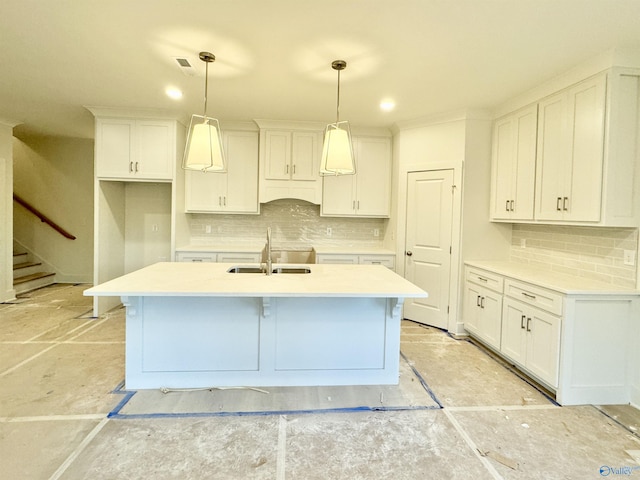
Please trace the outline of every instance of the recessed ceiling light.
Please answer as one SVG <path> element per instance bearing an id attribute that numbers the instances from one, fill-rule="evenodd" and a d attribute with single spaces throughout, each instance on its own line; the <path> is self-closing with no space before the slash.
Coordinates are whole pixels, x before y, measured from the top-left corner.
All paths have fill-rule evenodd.
<path id="1" fill-rule="evenodd" d="M 395 102 L 392 100 L 386 99 L 380 102 L 380 109 L 384 111 L 390 111 L 394 109 L 395 107 Z"/>
<path id="2" fill-rule="evenodd" d="M 168 87 L 165 91 L 166 95 L 175 100 L 181 99 L 183 95 L 182 91 L 174 87 Z"/>

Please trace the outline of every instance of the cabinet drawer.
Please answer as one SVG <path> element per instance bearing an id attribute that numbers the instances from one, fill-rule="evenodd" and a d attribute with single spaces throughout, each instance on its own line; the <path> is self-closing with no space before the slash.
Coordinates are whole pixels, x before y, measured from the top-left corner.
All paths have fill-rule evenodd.
<path id="1" fill-rule="evenodd" d="M 536 286 L 510 279 L 505 279 L 505 294 L 522 302 L 539 308 L 558 316 L 562 315 L 563 307 L 563 298 L 561 294 Z"/>
<path id="2" fill-rule="evenodd" d="M 503 293 L 504 279 L 502 276 L 482 270 L 471 267 L 466 268 L 466 280 L 473 283 L 477 284 L 495 291 L 499 293 Z"/>
<path id="3" fill-rule="evenodd" d="M 391 269 L 393 269 L 395 265 L 395 257 L 392 255 L 359 255 L 359 264 L 378 265 L 383 265 Z"/>
<path id="4" fill-rule="evenodd" d="M 261 253 L 243 253 L 226 252 L 222 253 L 217 253 L 217 259 L 218 263 L 259 263 L 261 260 Z"/>
<path id="5" fill-rule="evenodd" d="M 176 261 L 181 262 L 216 262 L 216 253 L 187 252 L 176 252 Z"/>
<path id="6" fill-rule="evenodd" d="M 358 264 L 358 256 L 354 255 L 342 254 L 344 255 L 336 254 L 316 254 L 316 263 L 321 264 Z"/>

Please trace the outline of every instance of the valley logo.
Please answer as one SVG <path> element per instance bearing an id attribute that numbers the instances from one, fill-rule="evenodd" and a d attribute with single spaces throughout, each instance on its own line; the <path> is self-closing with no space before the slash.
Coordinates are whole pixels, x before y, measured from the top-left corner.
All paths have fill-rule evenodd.
<path id="1" fill-rule="evenodd" d="M 613 467 L 605 465 L 600 467 L 599 472 L 601 476 L 606 477 L 612 475 L 622 475 L 629 476 L 636 472 L 640 472 L 640 466 L 629 466 Z"/>

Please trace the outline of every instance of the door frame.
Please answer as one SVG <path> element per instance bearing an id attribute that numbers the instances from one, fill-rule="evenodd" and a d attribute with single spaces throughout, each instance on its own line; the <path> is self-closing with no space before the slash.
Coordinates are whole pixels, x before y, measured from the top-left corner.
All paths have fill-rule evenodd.
<path id="1" fill-rule="evenodd" d="M 453 334 L 466 334 L 459 314 L 461 307 L 458 302 L 462 296 L 460 289 L 461 263 L 460 248 L 461 244 L 462 180 L 462 162 L 444 161 L 442 162 L 431 162 L 427 165 L 423 164 L 411 164 L 400 166 L 398 188 L 396 238 L 396 258 L 403 261 L 396 261 L 396 272 L 405 278 L 405 252 L 407 213 L 407 190 L 408 174 L 416 172 L 426 172 L 442 170 L 453 170 L 453 181 L 454 187 L 452 213 L 451 246 L 452 245 L 449 287 L 449 316 L 447 330 Z"/>

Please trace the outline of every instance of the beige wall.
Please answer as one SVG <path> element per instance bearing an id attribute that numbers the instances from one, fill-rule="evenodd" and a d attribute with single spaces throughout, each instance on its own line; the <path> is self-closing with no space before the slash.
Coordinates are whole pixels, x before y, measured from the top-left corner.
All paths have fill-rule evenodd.
<path id="1" fill-rule="evenodd" d="M 0 122 L 0 302 L 11 300 L 15 298 L 15 291 L 13 288 L 12 252 L 13 224 L 12 218 L 13 214 L 12 185 L 13 170 L 12 161 L 12 143 L 13 139 L 12 135 L 13 127 Z"/>
<path id="2" fill-rule="evenodd" d="M 76 236 L 75 240 L 67 239 L 20 206 L 14 205 L 14 240 L 23 248 L 42 261 L 50 270 L 56 272 L 56 282 L 73 283 L 92 283 L 93 266 L 93 140 L 56 137 L 14 138 L 13 191 L 70 233 Z"/>

